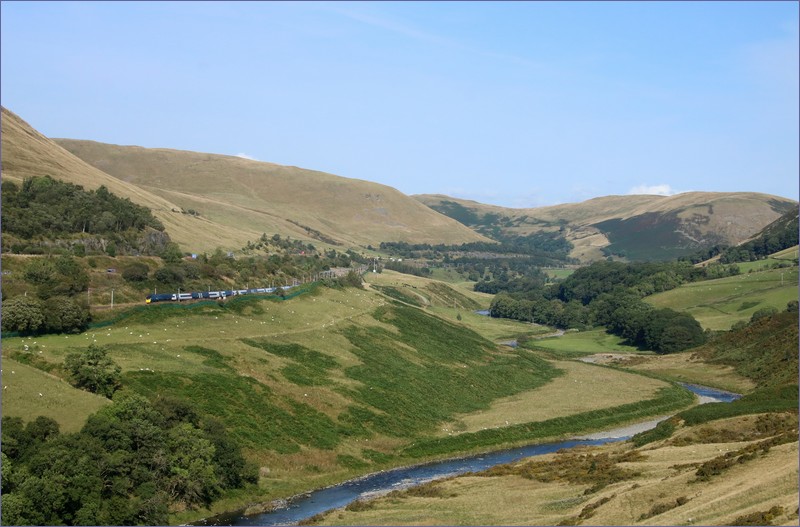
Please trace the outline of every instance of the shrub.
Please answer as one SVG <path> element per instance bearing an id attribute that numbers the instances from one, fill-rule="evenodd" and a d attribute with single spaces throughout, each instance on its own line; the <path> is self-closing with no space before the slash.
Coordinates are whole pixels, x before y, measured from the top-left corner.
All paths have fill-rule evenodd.
<path id="1" fill-rule="evenodd" d="M 751 323 L 756 321 L 762 318 L 770 317 L 778 312 L 777 308 L 771 306 L 769 307 L 765 307 L 755 311 L 751 317 Z"/>
<path id="2" fill-rule="evenodd" d="M 78 333 L 87 327 L 90 317 L 88 310 L 79 305 L 77 302 L 67 297 L 60 296 L 51 298 L 47 302 L 45 308 L 45 326 L 48 332 L 57 333 Z"/>
<path id="3" fill-rule="evenodd" d="M 133 262 L 122 270 L 122 276 L 126 281 L 133 282 L 141 282 L 147 280 L 149 271 L 149 269 L 147 265 L 141 262 Z"/>

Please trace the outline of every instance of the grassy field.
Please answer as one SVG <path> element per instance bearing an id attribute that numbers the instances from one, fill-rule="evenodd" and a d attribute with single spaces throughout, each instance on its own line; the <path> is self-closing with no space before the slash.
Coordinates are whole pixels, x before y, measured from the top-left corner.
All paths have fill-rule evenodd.
<path id="1" fill-rule="evenodd" d="M 784 252 L 778 254 L 784 254 L 787 256 L 781 257 L 773 256 L 761 260 L 757 260 L 749 262 L 741 262 L 735 263 L 742 273 L 749 273 L 767 270 L 790 263 L 790 260 L 795 259 L 793 252 L 790 257 Z"/>
<path id="2" fill-rule="evenodd" d="M 771 258 L 781 260 L 794 260 L 796 263 L 798 260 L 798 245 L 788 248 L 778 252 L 771 255 Z"/>
<path id="3" fill-rule="evenodd" d="M 617 336 L 608 334 L 603 328 L 579 332 L 570 331 L 559 337 L 543 338 L 529 341 L 526 346 L 530 348 L 544 350 L 560 358 L 574 358 L 599 353 L 638 353 L 638 350 L 634 347 L 623 344 L 623 339 Z"/>
<path id="4" fill-rule="evenodd" d="M 725 278 L 707 281 L 685 284 L 675 289 L 647 297 L 645 301 L 658 308 L 669 308 L 687 312 L 694 316 L 704 328 L 716 330 L 726 330 L 739 321 L 748 321 L 754 312 L 765 307 L 772 307 L 783 311 L 790 300 L 797 300 L 798 282 L 798 267 L 780 269 L 772 269 Z"/>
<path id="5" fill-rule="evenodd" d="M 568 277 L 573 273 L 574 273 L 574 269 L 552 268 L 543 268 L 542 271 L 550 278 L 556 280 L 562 280 Z"/>
<path id="6" fill-rule="evenodd" d="M 2 372 L 2 416 L 20 417 L 26 421 L 40 415 L 54 419 L 58 422 L 61 432 L 67 433 L 76 432 L 82 427 L 89 415 L 95 412 L 105 405 L 111 403 L 108 399 L 75 388 L 60 378 L 19 362 L 4 357 Z M 42 345 L 38 344 L 30 344 L 31 352 L 37 354 Z"/>
<path id="7" fill-rule="evenodd" d="M 446 435 L 475 432 L 479 430 L 501 427 L 571 415 L 577 413 L 621 405 L 652 398 L 656 395 L 657 390 L 666 386 L 665 382 L 654 379 L 642 378 L 633 382 L 630 374 L 608 368 L 602 368 L 574 361 L 553 361 L 554 366 L 561 370 L 562 374 L 538 389 L 524 392 L 494 401 L 487 410 L 459 416 L 441 428 L 439 435 Z"/>
<path id="8" fill-rule="evenodd" d="M 654 355 L 648 356 L 639 355 L 633 356 L 628 360 L 621 358 L 614 361 L 616 365 L 627 369 L 649 373 L 665 378 L 675 379 L 679 381 L 708 386 L 737 393 L 746 393 L 752 390 L 755 386 L 753 382 L 737 374 L 733 367 L 720 364 L 710 364 L 699 359 L 691 352 L 686 352 L 659 356 Z"/>

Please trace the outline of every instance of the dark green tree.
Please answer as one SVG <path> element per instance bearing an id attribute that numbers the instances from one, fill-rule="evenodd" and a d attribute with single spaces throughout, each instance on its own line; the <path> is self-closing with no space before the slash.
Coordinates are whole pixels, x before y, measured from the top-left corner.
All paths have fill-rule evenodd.
<path id="1" fill-rule="evenodd" d="M 85 352 L 70 353 L 66 356 L 64 364 L 75 386 L 110 398 L 120 384 L 120 374 L 121 370 L 108 355 L 106 348 L 95 344 L 91 344 Z"/>
<path id="2" fill-rule="evenodd" d="M 90 318 L 89 311 L 72 299 L 64 296 L 49 298 L 45 304 L 45 326 L 48 332 L 57 333 L 78 333 L 86 328 Z"/>
<path id="3" fill-rule="evenodd" d="M 122 276 L 126 281 L 133 282 L 142 282 L 148 280 L 149 267 L 145 264 L 141 262 L 133 262 L 125 267 L 122 271 Z"/>
<path id="4" fill-rule="evenodd" d="M 31 296 L 17 296 L 2 303 L 2 331 L 15 331 L 24 334 L 32 334 L 43 330 L 45 326 L 45 315 L 43 302 Z"/>

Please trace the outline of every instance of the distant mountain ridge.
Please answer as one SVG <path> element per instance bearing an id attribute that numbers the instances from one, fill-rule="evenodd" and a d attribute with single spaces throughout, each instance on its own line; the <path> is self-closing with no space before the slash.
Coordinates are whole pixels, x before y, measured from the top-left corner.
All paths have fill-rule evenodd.
<path id="1" fill-rule="evenodd" d="M 19 182 L 28 177 L 46 175 L 93 189 L 103 185 L 115 194 L 150 208 L 169 234 L 185 251 L 212 251 L 216 248 L 236 251 L 263 234 L 279 234 L 330 248 L 378 247 L 381 242 L 457 245 L 546 232 L 562 237 L 573 245 L 570 256 L 584 263 L 612 256 L 634 260 L 676 258 L 716 244 L 735 245 L 748 239 L 789 210 L 797 209 L 798 202 L 777 196 L 747 192 L 693 192 L 670 196 L 606 196 L 575 203 L 528 209 L 511 209 L 438 195 L 407 196 L 388 186 L 305 169 L 216 154 L 107 144 L 83 140 L 47 138 L 6 108 L 2 108 L 2 177 Z"/>
<path id="2" fill-rule="evenodd" d="M 689 254 L 697 250 L 718 244 L 735 245 L 750 238 L 785 213 L 798 208 L 797 202 L 786 198 L 754 192 L 688 192 L 672 196 L 640 195 L 598 197 L 583 202 L 528 209 L 512 209 L 439 195 L 415 195 L 416 199 L 490 237 L 514 235 L 522 236 L 540 232 L 559 232 L 575 246 L 569 255 L 582 261 L 592 261 L 612 255 L 633 260 L 665 260 Z"/>

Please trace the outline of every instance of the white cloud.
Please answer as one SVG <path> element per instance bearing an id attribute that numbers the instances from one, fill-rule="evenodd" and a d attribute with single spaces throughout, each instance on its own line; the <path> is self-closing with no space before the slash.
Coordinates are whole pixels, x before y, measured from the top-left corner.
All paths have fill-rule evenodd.
<path id="1" fill-rule="evenodd" d="M 258 159 L 254 157 L 244 153 L 238 153 L 234 156 L 250 160 L 258 161 Z"/>
<path id="2" fill-rule="evenodd" d="M 636 195 L 641 194 L 654 195 L 671 196 L 680 193 L 680 192 L 673 189 L 667 184 L 660 184 L 658 185 L 641 185 L 631 188 L 628 192 L 629 195 Z"/>

